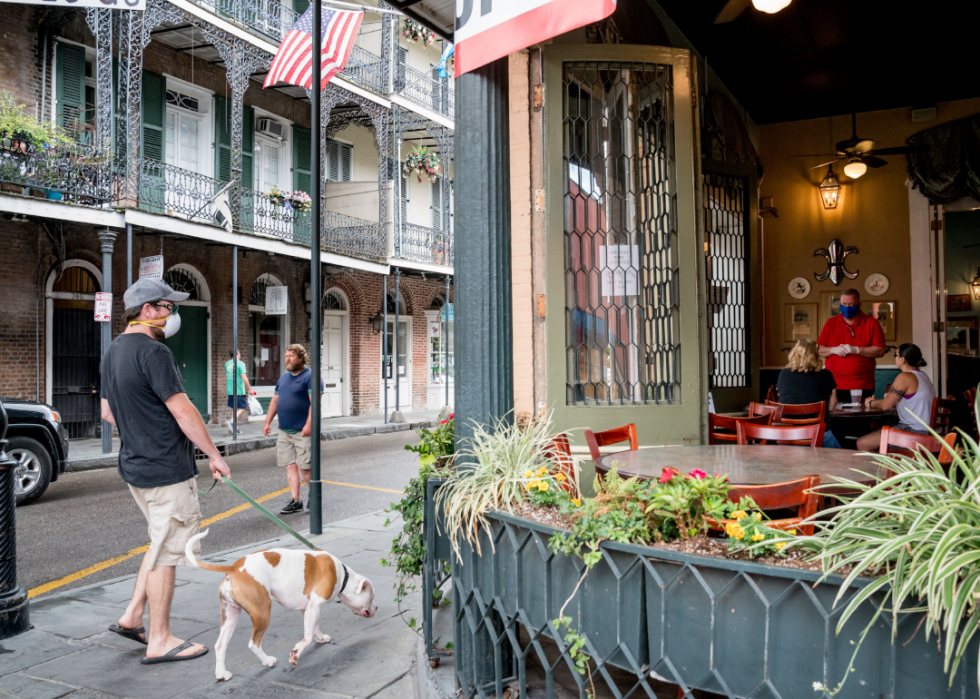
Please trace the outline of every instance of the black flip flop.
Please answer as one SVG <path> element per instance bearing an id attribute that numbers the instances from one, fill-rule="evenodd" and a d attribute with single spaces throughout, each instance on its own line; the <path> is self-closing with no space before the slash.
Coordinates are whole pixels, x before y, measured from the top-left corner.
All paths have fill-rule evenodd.
<path id="1" fill-rule="evenodd" d="M 135 641 L 144 645 L 147 645 L 147 641 L 138 634 L 145 634 L 146 632 L 144 627 L 133 629 L 128 629 L 121 627 L 116 624 L 114 624 L 108 627 L 109 630 L 125 638 Z"/>
<path id="2" fill-rule="evenodd" d="M 146 665 L 173 662 L 189 660 L 200 657 L 208 653 L 208 648 L 204 646 L 203 650 L 195 654 L 187 656 L 178 656 L 179 653 L 196 644 L 191 641 L 185 641 L 184 643 L 176 647 L 163 656 L 153 658 L 145 657 L 141 658 L 141 663 Z"/>

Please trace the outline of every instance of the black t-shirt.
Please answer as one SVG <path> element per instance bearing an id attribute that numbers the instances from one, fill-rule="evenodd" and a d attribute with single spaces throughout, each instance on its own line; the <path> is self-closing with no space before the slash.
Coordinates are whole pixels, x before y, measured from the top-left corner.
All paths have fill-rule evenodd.
<path id="1" fill-rule="evenodd" d="M 184 434 L 164 402 L 173 395 L 185 392 L 175 358 L 167 346 L 142 333 L 120 334 L 111 344 L 101 362 L 102 397 L 108 401 L 119 430 L 121 442 L 118 469 L 123 480 L 134 487 L 149 488 L 179 483 L 197 475 L 193 444 Z"/>
<path id="2" fill-rule="evenodd" d="M 827 401 L 829 406 L 830 396 L 837 386 L 832 373 L 827 368 L 817 372 L 803 373 L 784 368 L 778 376 L 777 387 L 780 403 L 791 405 L 797 405 Z"/>

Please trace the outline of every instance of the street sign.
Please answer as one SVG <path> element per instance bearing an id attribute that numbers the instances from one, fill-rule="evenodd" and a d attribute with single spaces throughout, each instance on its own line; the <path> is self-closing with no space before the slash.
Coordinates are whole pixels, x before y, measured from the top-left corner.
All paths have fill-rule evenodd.
<path id="1" fill-rule="evenodd" d="M 112 309 L 112 293 L 104 292 L 97 292 L 96 294 L 94 318 L 96 322 L 110 322 Z"/>
<path id="2" fill-rule="evenodd" d="M 454 318 L 453 319 L 454 314 L 453 309 L 454 304 L 448 303 L 443 306 L 441 310 L 441 319 L 446 322 L 447 318 L 447 308 L 448 310 L 448 321 L 453 322 Z"/>
<path id="3" fill-rule="evenodd" d="M 145 257 L 140 259 L 139 275 L 139 279 L 163 279 L 163 255 L 154 255 L 156 256 Z"/>
<path id="4" fill-rule="evenodd" d="M 125 10 L 138 10 L 142 11 L 146 9 L 146 0 L 17 0 L 17 4 L 25 4 L 42 5 L 53 8 L 99 8 Z M 0 0 L 0 2 L 10 2 L 13 0 Z"/>
<path id="5" fill-rule="evenodd" d="M 602 20 L 612 14 L 616 8 L 616 0 L 456 0 L 457 11 L 455 35 L 455 73 L 456 77 L 518 51 L 588 24 Z"/>
<path id="6" fill-rule="evenodd" d="M 273 287 L 266 287 L 265 310 L 265 315 L 287 315 L 287 291 L 288 287 L 284 286 Z"/>

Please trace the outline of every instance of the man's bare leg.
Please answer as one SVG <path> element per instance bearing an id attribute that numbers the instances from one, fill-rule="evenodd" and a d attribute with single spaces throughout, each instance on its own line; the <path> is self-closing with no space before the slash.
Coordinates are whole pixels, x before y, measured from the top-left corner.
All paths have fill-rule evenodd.
<path id="1" fill-rule="evenodd" d="M 169 617 L 175 582 L 175 567 L 157 565 L 146 574 L 146 592 L 150 615 L 149 635 L 146 657 L 152 658 L 161 656 L 185 642 L 172 636 L 169 626 Z M 195 644 L 179 653 L 177 657 L 197 654 L 205 648 L 199 644 Z"/>
<path id="2" fill-rule="evenodd" d="M 297 465 L 295 462 L 287 465 L 287 479 L 292 499 L 299 502 L 301 498 L 300 484 L 301 485 L 299 470 Z"/>
<path id="3" fill-rule="evenodd" d="M 119 618 L 117 625 L 124 629 L 134 629 L 143 627 L 143 616 L 145 611 L 147 599 L 146 586 L 148 567 L 148 561 L 149 551 L 144 556 L 136 581 L 132 598 L 123 615 Z M 145 640 L 148 636 L 144 633 L 140 636 Z"/>

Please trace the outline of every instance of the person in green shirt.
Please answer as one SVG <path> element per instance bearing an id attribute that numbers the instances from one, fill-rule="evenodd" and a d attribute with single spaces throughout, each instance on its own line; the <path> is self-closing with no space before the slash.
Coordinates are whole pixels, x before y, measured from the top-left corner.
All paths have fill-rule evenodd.
<path id="1" fill-rule="evenodd" d="M 237 362 L 233 362 L 231 358 L 225 363 L 227 396 L 228 394 L 227 405 L 238 412 L 238 424 L 241 425 L 243 417 L 248 413 L 248 397 L 253 391 L 246 373 L 246 365 L 241 359 L 240 350 L 237 356 Z M 237 402 L 233 383 L 236 363 L 237 365 Z M 229 418 L 226 422 L 230 432 L 234 433 L 234 425 L 233 420 Z M 229 352 L 229 357 L 235 356 L 233 350 Z"/>

